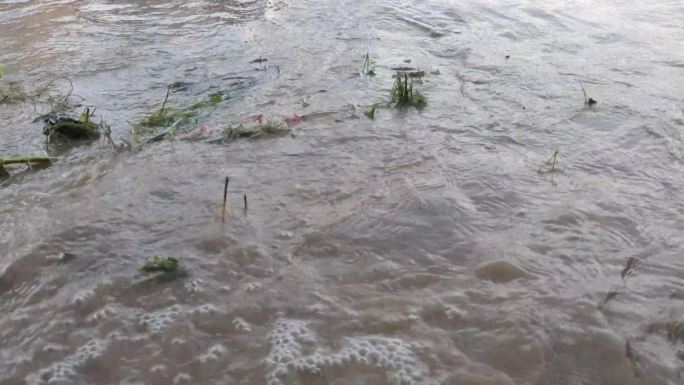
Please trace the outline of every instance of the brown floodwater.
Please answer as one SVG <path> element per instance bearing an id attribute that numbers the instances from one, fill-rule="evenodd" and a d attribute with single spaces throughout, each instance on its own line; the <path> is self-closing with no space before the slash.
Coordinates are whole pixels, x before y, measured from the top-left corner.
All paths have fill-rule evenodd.
<path id="1" fill-rule="evenodd" d="M 279 121 L 297 114 L 287 136 L 229 142 L 166 140 L 117 154 L 103 141 L 58 150 L 59 160 L 47 169 L 27 171 L 14 167 L 11 179 L 0 182 L 0 384 L 155 384 L 384 385 L 434 384 L 455 385 L 679 385 L 684 383 L 684 90 L 684 5 L 683 1 L 489 0 L 485 1 L 217 0 L 0 0 L 0 61 L 8 71 L 1 81 L 19 81 L 26 91 L 50 85 L 52 95 L 65 94 L 73 82 L 72 103 L 97 106 L 96 117 L 110 123 L 114 140 L 130 139 L 130 126 L 161 106 L 169 84 L 176 83 L 168 99 L 171 106 L 189 105 L 220 91 L 224 96 L 219 105 L 202 108 L 182 130 L 208 124 L 210 136 L 231 125 L 251 125 L 257 115 Z M 0 103 L 0 157 L 47 154 L 41 123 L 32 120 L 51 109 L 44 99 Z M 428 98 L 425 109 L 379 108 L 373 120 L 363 115 L 368 106 L 388 99 L 397 66 L 426 71 L 413 86 Z M 141 263 L 151 254 L 179 258 L 187 275 L 168 280 L 142 282 Z M 230 176 L 228 218 L 222 224 L 219 213 L 225 176 Z M 366 52 L 373 58 L 376 77 L 360 74 Z M 553 172 L 537 172 L 557 150 L 560 156 Z M 580 82 L 597 105 L 585 106 Z"/>

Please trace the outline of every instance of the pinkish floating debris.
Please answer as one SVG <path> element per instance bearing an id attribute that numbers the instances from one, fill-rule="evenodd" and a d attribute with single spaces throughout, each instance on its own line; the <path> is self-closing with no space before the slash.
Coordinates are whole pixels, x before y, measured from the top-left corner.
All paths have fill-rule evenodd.
<path id="1" fill-rule="evenodd" d="M 203 125 L 192 130 L 179 137 L 180 141 L 181 140 L 193 141 L 201 139 L 211 130 L 211 127 L 207 124 L 203 124 Z"/>
<path id="2" fill-rule="evenodd" d="M 302 122 L 302 117 L 301 117 L 295 113 L 293 113 L 291 117 L 286 117 L 284 120 L 288 125 L 295 124 Z"/>

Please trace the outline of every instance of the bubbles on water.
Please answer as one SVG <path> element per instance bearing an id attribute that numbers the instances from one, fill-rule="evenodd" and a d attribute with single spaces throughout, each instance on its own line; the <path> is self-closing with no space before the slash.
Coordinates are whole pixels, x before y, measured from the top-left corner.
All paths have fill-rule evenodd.
<path id="1" fill-rule="evenodd" d="M 244 332 L 249 333 L 251 332 L 251 328 L 249 324 L 243 319 L 239 317 L 238 317 L 234 319 L 232 323 L 235 330 Z"/>
<path id="2" fill-rule="evenodd" d="M 59 385 L 64 384 L 72 384 L 77 378 L 77 370 L 93 360 L 101 356 L 106 348 L 101 340 L 91 340 L 79 348 L 76 352 L 40 371 L 38 375 L 40 379 L 30 378 L 34 375 L 30 375 L 26 378 L 28 383 L 40 383 L 55 384 Z"/>
<path id="3" fill-rule="evenodd" d="M 201 279 L 194 279 L 185 284 L 185 289 L 190 293 L 200 293 L 204 291 L 204 281 Z"/>
<path id="4" fill-rule="evenodd" d="M 120 313 L 112 305 L 107 305 L 99 310 L 93 313 L 87 318 L 87 322 L 92 323 L 96 323 L 114 318 Z"/>
<path id="5" fill-rule="evenodd" d="M 77 306 L 81 306 L 85 305 L 88 301 L 90 299 L 94 297 L 96 292 L 92 289 L 87 289 L 89 290 L 84 290 L 80 291 L 74 295 L 72 302 L 72 304 L 76 305 Z"/>
<path id="6" fill-rule="evenodd" d="M 210 368 L 218 368 L 222 357 L 225 356 L 228 350 L 225 346 L 219 344 L 215 344 L 208 349 L 207 353 L 200 355 L 198 359 L 202 365 L 206 366 L 205 370 L 210 370 Z"/>
<path id="7" fill-rule="evenodd" d="M 262 284 L 258 282 L 250 282 L 245 285 L 245 287 L 246 291 L 250 292 L 258 290 L 262 288 Z"/>
<path id="8" fill-rule="evenodd" d="M 410 385 L 420 383 L 422 375 L 418 369 L 409 345 L 398 339 L 372 336 L 364 337 L 348 337 L 343 340 L 342 349 L 335 353 L 327 353 L 320 349 L 314 349 L 316 342 L 315 336 L 303 321 L 282 319 L 276 322 L 274 329 L 269 337 L 272 347 L 271 352 L 264 362 L 269 370 L 267 381 L 269 385 L 282 385 L 290 383 L 289 379 L 299 373 L 318 374 L 325 370 L 346 367 L 345 372 L 353 373 L 350 367 L 364 367 L 368 369 L 383 369 L 389 381 L 394 384 L 401 385 Z"/>
<path id="9" fill-rule="evenodd" d="M 215 305 L 207 303 L 200 306 L 192 310 L 193 315 L 203 316 L 210 315 L 218 313 L 218 309 Z"/>
<path id="10" fill-rule="evenodd" d="M 453 320 L 458 320 L 462 319 L 466 316 L 466 312 L 463 310 L 455 306 L 451 305 L 446 307 L 445 312 L 448 319 Z"/>
<path id="11" fill-rule="evenodd" d="M 173 378 L 172 383 L 175 385 L 189 383 L 191 379 L 190 375 L 186 373 L 179 373 Z"/>
<path id="12" fill-rule="evenodd" d="M 139 322 L 142 326 L 146 327 L 150 334 L 155 334 L 160 332 L 172 324 L 174 320 L 180 312 L 181 308 L 177 304 L 166 309 L 151 313 L 146 313 L 141 316 Z"/>

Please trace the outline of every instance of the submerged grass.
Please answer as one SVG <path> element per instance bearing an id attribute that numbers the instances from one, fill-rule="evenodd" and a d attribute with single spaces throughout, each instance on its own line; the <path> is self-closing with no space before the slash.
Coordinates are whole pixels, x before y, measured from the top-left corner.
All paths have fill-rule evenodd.
<path id="1" fill-rule="evenodd" d="M 375 114 L 378 107 L 378 105 L 376 104 L 371 105 L 365 112 L 364 110 L 364 115 L 371 119 L 374 119 Z"/>
<path id="2" fill-rule="evenodd" d="M 93 122 L 92 118 L 96 109 L 91 110 L 90 107 L 86 107 L 81 113 L 78 118 L 72 117 L 67 109 L 59 109 L 41 117 L 44 119 L 43 134 L 46 135 L 48 142 L 52 139 L 73 140 L 94 140 L 99 139 L 103 132 L 101 124 Z"/>
<path id="3" fill-rule="evenodd" d="M 364 62 L 362 68 L 362 72 L 363 74 L 368 76 L 373 77 L 376 75 L 375 68 L 374 64 L 368 52 L 364 57 Z"/>
<path id="4" fill-rule="evenodd" d="M 5 167 L 6 165 L 21 164 L 25 164 L 31 169 L 35 167 L 45 167 L 49 166 L 52 162 L 59 159 L 55 157 L 37 156 L 25 156 L 27 157 L 22 157 L 0 158 L 0 179 L 8 178 L 10 175 L 9 171 Z"/>
<path id="5" fill-rule="evenodd" d="M 205 99 L 197 102 L 187 107 L 169 107 L 167 104 L 171 91 L 174 86 L 172 83 L 167 89 L 166 96 L 159 111 L 148 116 L 138 123 L 132 126 L 131 134 L 135 139 L 142 135 L 147 135 L 154 134 L 156 129 L 181 125 L 189 121 L 198 115 L 198 110 L 206 108 L 218 106 L 226 97 L 225 92 L 219 91 L 211 94 Z M 159 135 L 158 134 L 153 137 L 144 142 L 148 142 Z"/>
<path id="6" fill-rule="evenodd" d="M 277 137 L 286 135 L 290 132 L 283 124 L 275 121 L 265 121 L 256 125 L 246 126 L 241 124 L 235 127 L 228 127 L 224 132 L 224 141 L 233 141 L 240 138 L 254 139 L 258 139 L 272 137 Z"/>
<path id="7" fill-rule="evenodd" d="M 552 173 L 556 172 L 558 170 L 556 166 L 560 158 L 560 154 L 558 150 L 556 150 L 553 154 L 550 159 L 545 162 L 545 164 L 540 167 L 540 168 L 536 171 L 541 174 Z"/>
<path id="8" fill-rule="evenodd" d="M 389 104 L 399 108 L 412 106 L 421 109 L 427 105 L 427 98 L 418 91 L 413 88 L 413 80 L 410 80 L 408 74 L 403 74 L 403 76 L 399 75 L 395 76 L 395 81 L 391 91 L 390 100 Z"/>
<path id="9" fill-rule="evenodd" d="M 146 272 L 158 272 L 173 273 L 177 272 L 182 268 L 179 262 L 176 258 L 170 257 L 150 256 L 152 257 L 148 257 L 140 269 Z"/>
<path id="10" fill-rule="evenodd" d="M 138 280 L 137 279 L 136 284 L 145 284 L 153 282 L 161 282 L 175 279 L 186 275 L 186 271 L 178 259 L 171 257 L 150 256 L 152 257 L 147 258 L 140 268 L 144 272 L 150 274 Z"/>
<path id="11" fill-rule="evenodd" d="M 638 259 L 634 257 L 630 257 L 627 261 L 625 266 L 621 272 L 621 276 L 623 280 L 632 274 L 634 268 L 638 265 L 639 261 Z"/>

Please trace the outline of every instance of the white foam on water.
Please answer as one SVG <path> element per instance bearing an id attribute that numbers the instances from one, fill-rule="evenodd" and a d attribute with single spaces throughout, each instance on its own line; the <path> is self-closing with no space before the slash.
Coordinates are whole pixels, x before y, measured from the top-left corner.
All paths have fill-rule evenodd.
<path id="1" fill-rule="evenodd" d="M 174 305 L 170 307 L 156 312 L 142 314 L 140 318 L 139 323 L 147 329 L 150 334 L 154 334 L 159 333 L 171 325 L 181 310 L 180 305 Z"/>
<path id="2" fill-rule="evenodd" d="M 411 385 L 421 383 L 423 376 L 418 368 L 409 345 L 398 339 L 375 336 L 353 337 L 347 337 L 343 339 L 342 348 L 333 354 L 316 347 L 316 338 L 305 322 L 299 320 L 279 319 L 269 337 L 272 349 L 265 362 L 269 371 L 266 378 L 269 385 L 283 385 L 292 383 L 294 377 L 299 373 L 319 374 L 325 369 L 355 365 L 384 370 L 390 383 L 398 385 Z"/>
<path id="3" fill-rule="evenodd" d="M 77 379 L 78 370 L 94 359 L 101 357 L 107 345 L 102 340 L 93 339 L 82 346 L 73 354 L 68 356 L 61 360 L 52 364 L 48 367 L 40 371 L 38 374 L 34 373 L 26 377 L 27 384 L 51 384 L 60 385 L 73 384 Z"/>

